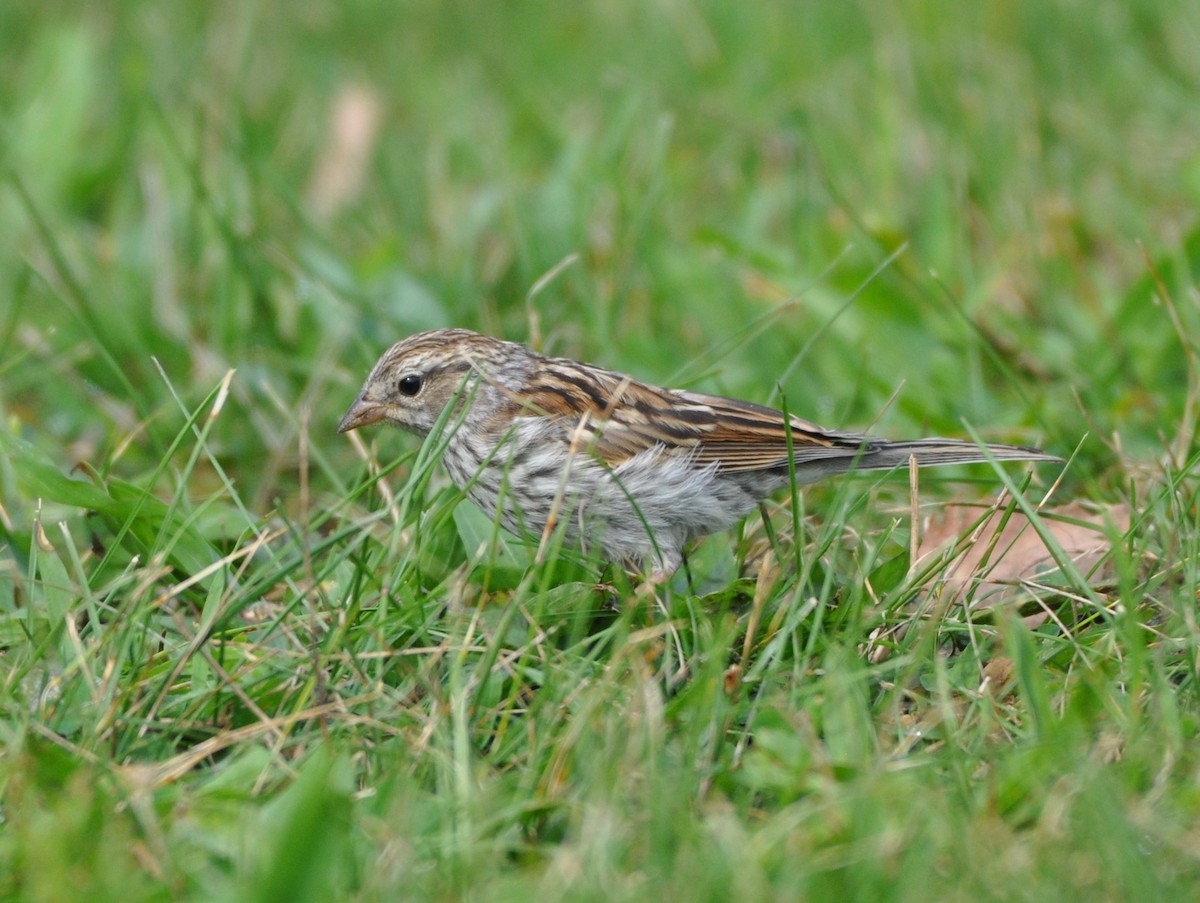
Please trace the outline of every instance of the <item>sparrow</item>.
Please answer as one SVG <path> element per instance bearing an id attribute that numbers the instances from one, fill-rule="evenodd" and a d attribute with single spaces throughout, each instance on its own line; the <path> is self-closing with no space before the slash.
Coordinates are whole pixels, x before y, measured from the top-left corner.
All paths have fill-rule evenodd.
<path id="1" fill-rule="evenodd" d="M 445 444 L 443 463 L 454 483 L 489 516 L 514 533 L 542 537 L 561 527 L 568 539 L 661 583 L 680 566 L 688 542 L 735 525 L 767 496 L 791 483 L 806 484 L 844 472 L 905 468 L 913 458 L 920 467 L 995 461 L 1062 461 L 1036 448 L 937 438 L 895 441 L 825 428 L 779 410 L 746 401 L 648 384 L 622 373 L 569 359 L 544 356 L 517 344 L 454 327 L 417 333 L 391 346 L 378 361 L 337 428 L 340 434 L 383 421 L 424 437 L 437 429 Z"/>

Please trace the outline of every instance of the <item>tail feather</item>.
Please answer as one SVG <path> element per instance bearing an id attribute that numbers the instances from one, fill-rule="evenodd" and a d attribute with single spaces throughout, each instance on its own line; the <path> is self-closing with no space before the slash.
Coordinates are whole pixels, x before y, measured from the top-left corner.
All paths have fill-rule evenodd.
<path id="1" fill-rule="evenodd" d="M 1003 461 L 1034 461 L 1061 462 L 1061 458 L 1036 448 L 994 444 L 985 445 L 986 453 L 975 443 L 962 440 L 929 438 L 920 440 L 898 441 L 879 440 L 863 446 L 853 468 L 865 470 L 890 469 L 907 465 L 911 457 L 915 458 L 918 465 L 922 467 L 986 462 L 990 460 Z"/>

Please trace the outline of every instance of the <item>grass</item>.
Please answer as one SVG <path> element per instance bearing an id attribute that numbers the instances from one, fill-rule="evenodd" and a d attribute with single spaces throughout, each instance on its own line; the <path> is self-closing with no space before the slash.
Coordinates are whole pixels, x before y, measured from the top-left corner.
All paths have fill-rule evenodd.
<path id="1" fill-rule="evenodd" d="M 1196 11 L 1187 3 L 844 4 L 291 4 L 111 3 L 0 10 L 0 502 L 0 896 L 15 899 L 826 899 L 1193 899 L 1200 884 L 1196 472 L 1198 205 Z M 770 544 L 758 519 L 703 543 L 657 605 L 568 547 L 546 556 L 496 529 L 446 484 L 435 446 L 380 431 L 347 443 L 333 429 L 380 350 L 413 330 L 455 323 L 667 382 L 781 404 L 827 425 L 1038 443 L 1071 459 L 1065 470 L 979 467 L 921 479 L 917 523 L 903 475 L 841 479 L 776 502 Z M 983 503 L 954 548 L 984 550 L 971 576 L 1004 575 L 1018 554 L 983 511 L 1033 523 L 1064 566 L 1059 574 L 1024 574 L 1003 605 L 965 607 L 952 588 L 948 553 L 913 558 L 923 519 L 951 500 Z M 1074 567 L 1064 522 L 1095 516 L 1107 554 Z"/>

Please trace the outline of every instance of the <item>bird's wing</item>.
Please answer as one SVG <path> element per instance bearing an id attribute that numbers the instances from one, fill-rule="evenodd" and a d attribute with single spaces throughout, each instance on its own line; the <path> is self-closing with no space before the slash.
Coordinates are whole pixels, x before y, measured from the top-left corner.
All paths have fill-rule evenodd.
<path id="1" fill-rule="evenodd" d="M 787 466 L 789 445 L 788 422 L 781 411 L 739 400 L 643 384 L 619 373 L 550 358 L 525 388 L 526 407 L 538 415 L 561 420 L 566 433 L 613 467 L 640 453 L 657 447 L 693 457 L 698 464 L 714 463 L 726 471 L 753 471 Z M 790 417 L 790 446 L 796 463 L 829 458 L 853 458 L 873 441 L 855 434 L 828 431 L 797 417 Z"/>
<path id="2" fill-rule="evenodd" d="M 796 464 L 834 458 L 855 458 L 874 441 L 858 434 L 828 430 L 794 415 L 785 418 L 783 412 L 764 406 L 724 397 L 681 391 L 672 393 L 687 405 L 706 411 L 709 426 L 700 438 L 696 456 L 698 463 L 716 462 L 722 470 L 735 472 L 787 467 L 789 449 Z"/>

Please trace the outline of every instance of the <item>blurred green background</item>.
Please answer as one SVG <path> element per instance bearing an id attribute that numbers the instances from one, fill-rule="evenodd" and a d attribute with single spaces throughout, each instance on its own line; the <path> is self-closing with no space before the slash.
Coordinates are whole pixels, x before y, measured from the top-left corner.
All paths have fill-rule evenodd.
<path id="1" fill-rule="evenodd" d="M 606 668 L 672 696 L 676 685 L 624 665 L 640 655 L 579 649 L 561 684 L 600 687 L 597 703 L 552 697 L 541 672 L 501 691 L 551 728 L 567 713 L 596 728 L 592 747 L 570 726 L 517 755 L 481 726 L 488 703 L 450 662 L 365 668 L 361 691 L 395 688 L 387 708 L 342 725 L 326 759 L 321 723 L 205 758 L 199 776 L 151 793 L 112 769 L 163 763 L 228 730 L 316 705 L 324 696 L 277 691 L 297 659 L 254 659 L 256 682 L 170 669 L 198 657 L 206 629 L 235 648 L 228 619 L 280 587 L 284 606 L 261 650 L 287 638 L 291 613 L 349 613 L 319 655 L 413 648 L 477 636 L 464 620 L 430 640 L 425 615 L 384 611 L 388 599 L 462 603 L 455 582 L 421 583 L 405 563 L 377 578 L 401 540 L 378 546 L 330 518 L 378 508 L 356 450 L 333 431 L 372 363 L 389 344 L 419 329 L 458 324 L 668 383 L 787 406 L 829 427 L 872 428 L 891 437 L 967 432 L 1075 455 L 1063 497 L 1154 509 L 1124 537 L 1132 562 L 1157 555 L 1170 574 L 1127 562 L 1124 605 L 1156 629 L 1194 604 L 1197 273 L 1200 269 L 1200 5 L 1184 1 L 651 2 L 57 2 L 0 4 L 0 494 L 5 749 L 0 891 L 44 900 L 83 886 L 114 897 L 393 898 L 397 887 L 433 897 L 558 894 L 609 899 L 842 896 L 859 899 L 915 898 L 932 870 L 942 891 L 998 883 L 1000 898 L 1068 889 L 1094 900 L 1188 886 L 1195 873 L 1194 699 L 1126 712 L 1131 687 L 1190 690 L 1193 665 L 1161 669 L 1140 626 L 1094 639 L 1100 674 L 1053 754 L 1040 727 L 1027 747 L 983 717 L 968 753 L 909 772 L 878 738 L 895 729 L 891 674 L 850 664 L 868 626 L 776 676 L 783 697 L 744 699 L 736 717 L 706 709 L 745 621 L 720 620 L 691 689 L 650 732 L 645 750 L 620 747 L 626 690 L 604 697 Z M 283 518 L 289 550 L 178 594 L 181 609 L 161 608 L 170 567 L 191 574 Z M 1036 802 L 1089 756 L 1113 712 L 1128 764 L 1087 783 L 1064 822 L 1047 825 Z M 1023 647 L 1057 684 L 1074 671 L 1073 644 Z M 853 768 L 824 748 L 839 723 L 872 738 Z M 447 572 L 463 563 L 468 534 L 442 519 Z M 843 675 L 853 691 L 802 689 L 812 667 Z M 1140 842 L 1171 853 L 1164 871 L 1132 853 Z M 749 777 L 738 771 L 747 742 L 768 750 Z M 996 757 L 995 784 L 977 795 L 970 779 Z M 1117 875 L 1102 876 L 1075 852 L 1095 848 Z M 807 720 L 814 699 L 854 716 Z M 62 630 L 63 614 L 84 610 L 80 638 Z M 368 441 L 409 452 L 416 444 L 382 433 Z M 1144 783 L 1157 768 L 1178 806 Z M 682 790 L 638 789 L 686 772 Z M 209 418 L 216 391 L 232 369 L 228 400 Z M 487 678 L 503 642 L 473 661 Z M 859 570 L 841 580 L 869 599 Z M 279 841 L 246 853 L 255 831 Z M 888 522 L 855 514 L 864 534 Z M 314 604 L 307 586 L 337 587 Z"/>
<path id="2" fill-rule="evenodd" d="M 310 405 L 322 438 L 371 362 L 391 342 L 417 329 L 454 323 L 525 341 L 536 310 L 543 348 L 633 370 L 648 379 L 702 378 L 707 387 L 765 400 L 782 376 L 791 406 L 833 426 L 868 423 L 903 382 L 891 431 L 959 431 L 963 416 L 986 432 L 1025 433 L 1069 452 L 1086 429 L 1122 430 L 1139 449 L 1178 419 L 1185 360 L 1166 314 L 1153 304 L 1146 257 L 1164 262 L 1171 290 L 1187 290 L 1200 166 L 1197 158 L 1195 12 L 1191 5 L 1055 4 L 764 4 L 751 13 L 733 4 L 304 3 L 172 4 L 9 5 L 0 16 L 6 188 L 0 201 L 5 309 L 2 377 L 7 411 L 32 433 L 101 465 L 134 426 L 149 421 L 142 450 L 159 459 L 170 383 L 192 401 L 235 366 L 238 413 L 217 426 L 223 456 L 274 460 L 295 443 L 284 412 L 258 411 L 268 390 L 292 410 Z M 527 302 L 532 286 L 568 257 L 575 261 Z"/>

